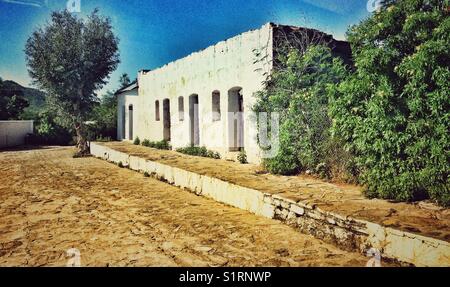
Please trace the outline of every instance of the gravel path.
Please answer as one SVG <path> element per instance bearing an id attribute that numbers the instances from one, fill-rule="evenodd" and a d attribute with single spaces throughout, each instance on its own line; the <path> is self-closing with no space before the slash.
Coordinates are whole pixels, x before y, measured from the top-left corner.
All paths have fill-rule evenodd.
<path id="1" fill-rule="evenodd" d="M 73 247 L 79 250 L 82 266 L 364 266 L 368 260 L 363 255 L 343 251 L 310 236 L 301 234 L 292 228 L 276 221 L 256 216 L 246 212 L 190 193 L 151 178 L 146 178 L 141 174 L 93 158 L 75 159 L 71 157 L 74 151 L 70 148 L 51 148 L 27 151 L 0 152 L 0 266 L 65 266 L 68 259 L 65 251 Z"/>

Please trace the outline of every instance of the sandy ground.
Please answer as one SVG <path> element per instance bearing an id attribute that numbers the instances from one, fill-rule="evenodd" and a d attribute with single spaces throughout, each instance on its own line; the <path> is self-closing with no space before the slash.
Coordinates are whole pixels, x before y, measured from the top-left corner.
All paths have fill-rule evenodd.
<path id="1" fill-rule="evenodd" d="M 301 234 L 292 228 L 274 220 L 267 219 L 203 198 L 134 172 L 94 158 L 72 159 L 73 148 L 51 148 L 37 150 L 0 152 L 0 266 L 65 266 L 68 260 L 66 250 L 77 247 L 81 256 L 81 265 L 86 266 L 364 266 L 368 260 L 363 255 L 343 251 L 310 236 Z"/>
<path id="2" fill-rule="evenodd" d="M 295 201 L 300 201 L 315 205 L 326 211 L 332 211 L 343 215 L 378 223 L 385 226 L 431 237 L 450 242 L 450 209 L 445 209 L 427 201 L 412 203 L 393 202 L 377 199 L 368 199 L 363 196 L 361 187 L 353 185 L 336 184 L 325 182 L 308 176 L 278 176 L 260 173 L 261 169 L 256 165 L 243 165 L 233 162 L 188 156 L 172 151 L 161 151 L 141 146 L 137 146 L 124 142 L 112 142 L 103 144 L 109 147 L 126 153 L 205 175 L 214 177 L 246 187 L 273 194 L 277 194 Z"/>

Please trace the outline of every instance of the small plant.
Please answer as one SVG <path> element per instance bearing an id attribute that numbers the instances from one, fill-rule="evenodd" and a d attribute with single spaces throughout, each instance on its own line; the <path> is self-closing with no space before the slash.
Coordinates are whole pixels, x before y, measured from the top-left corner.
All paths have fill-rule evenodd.
<path id="1" fill-rule="evenodd" d="M 133 143 L 135 145 L 140 145 L 140 141 L 139 137 L 136 137 Z"/>
<path id="2" fill-rule="evenodd" d="M 217 152 L 211 151 L 207 151 L 207 157 L 215 159 L 220 159 L 221 157 L 219 153 Z"/>
<path id="3" fill-rule="evenodd" d="M 248 163 L 247 158 L 247 157 L 246 153 L 244 149 L 242 149 L 239 153 L 237 157 L 237 160 L 242 164 L 246 164 Z"/>
<path id="4" fill-rule="evenodd" d="M 124 166 L 122 162 L 121 161 L 118 163 L 118 167 L 123 168 L 124 168 Z"/>
<path id="5" fill-rule="evenodd" d="M 171 147 L 169 142 L 165 140 L 160 141 L 156 142 L 152 142 L 146 139 L 142 141 L 142 146 L 158 149 L 163 150 L 171 150 Z"/>
<path id="6" fill-rule="evenodd" d="M 199 147 L 192 146 L 188 147 L 180 148 L 176 149 L 177 152 L 189 155 L 196 156 L 211 158 L 215 159 L 219 159 L 221 158 L 220 153 L 209 150 L 205 147 Z"/>
<path id="7" fill-rule="evenodd" d="M 144 172 L 144 177 L 149 178 L 150 176 L 151 175 L 147 172 Z"/>
<path id="8" fill-rule="evenodd" d="M 157 142 L 154 144 L 154 148 L 162 150 L 171 150 L 171 147 L 168 141 L 164 140 Z"/>
<path id="9" fill-rule="evenodd" d="M 329 166 L 325 163 L 320 163 L 316 166 L 315 171 L 315 173 L 320 177 L 324 179 L 330 179 L 331 177 L 330 170 Z"/>

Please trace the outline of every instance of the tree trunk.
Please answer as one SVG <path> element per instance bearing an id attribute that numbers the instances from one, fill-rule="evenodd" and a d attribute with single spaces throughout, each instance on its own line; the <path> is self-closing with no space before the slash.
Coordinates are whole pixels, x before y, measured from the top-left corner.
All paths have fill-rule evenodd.
<path id="1" fill-rule="evenodd" d="M 77 154 L 80 156 L 84 156 L 89 154 L 90 153 L 86 135 L 86 133 L 84 125 L 81 123 L 77 123 L 79 124 L 76 124 L 75 128 L 77 136 L 77 146 L 78 150 Z"/>

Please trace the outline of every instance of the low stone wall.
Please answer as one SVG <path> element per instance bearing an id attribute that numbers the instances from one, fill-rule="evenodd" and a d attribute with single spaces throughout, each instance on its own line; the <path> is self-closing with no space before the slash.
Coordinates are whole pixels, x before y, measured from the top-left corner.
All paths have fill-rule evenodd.
<path id="1" fill-rule="evenodd" d="M 33 132 L 33 121 L 0 121 L 0 148 L 19 146 L 24 144 L 26 135 Z"/>
<path id="2" fill-rule="evenodd" d="M 384 258 L 420 266 L 450 266 L 450 243 L 389 228 L 373 223 L 321 210 L 321 209 L 301 202 L 297 202 L 274 195 L 232 184 L 218 179 L 177 168 L 126 154 L 95 143 L 91 143 L 91 154 L 99 158 L 116 163 L 120 162 L 125 166 L 135 171 L 147 172 L 157 178 L 179 187 L 213 199 L 220 202 L 249 211 L 255 214 L 282 221 L 298 229 L 303 233 L 310 234 L 327 242 L 335 244 L 347 250 L 365 252 L 371 248 L 379 249 Z"/>

